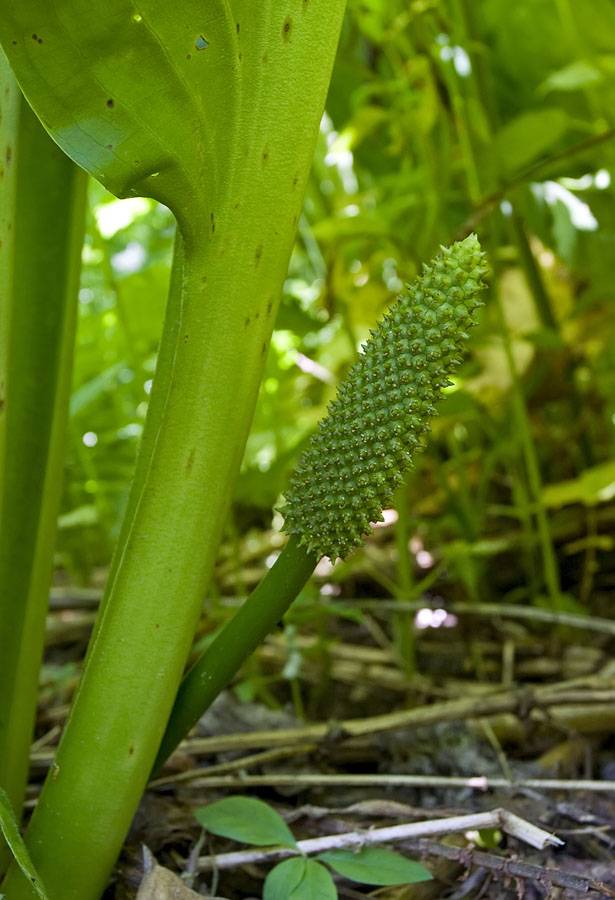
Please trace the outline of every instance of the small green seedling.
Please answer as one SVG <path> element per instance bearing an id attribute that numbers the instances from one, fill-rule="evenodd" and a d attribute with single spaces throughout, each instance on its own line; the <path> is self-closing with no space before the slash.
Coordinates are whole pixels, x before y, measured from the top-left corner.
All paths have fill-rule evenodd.
<path id="1" fill-rule="evenodd" d="M 358 849 L 337 849 L 322 853 L 311 860 L 305 855 L 281 816 L 263 801 L 245 796 L 236 796 L 223 799 L 196 810 L 195 815 L 200 824 L 211 833 L 256 846 L 278 846 L 294 851 L 297 855 L 278 863 L 268 874 L 264 882 L 263 900 L 311 900 L 316 897 L 326 900 L 336 900 L 338 894 L 332 876 L 323 863 L 345 878 L 360 883 L 374 885 L 389 885 L 421 882 L 432 879 L 430 872 L 420 864 L 389 850 L 368 846 Z"/>

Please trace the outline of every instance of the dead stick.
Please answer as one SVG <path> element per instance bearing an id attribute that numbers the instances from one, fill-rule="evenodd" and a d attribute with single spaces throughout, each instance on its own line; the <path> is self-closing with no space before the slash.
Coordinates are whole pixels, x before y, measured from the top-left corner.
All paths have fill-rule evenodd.
<path id="1" fill-rule="evenodd" d="M 548 889 L 552 886 L 568 888 L 586 893 L 591 892 L 599 897 L 611 899 L 615 897 L 615 891 L 604 884 L 591 879 L 554 869 L 496 856 L 470 848 L 461 848 L 435 843 L 425 839 L 418 840 L 417 847 L 422 854 L 442 857 L 462 863 L 467 869 L 472 865 L 488 869 L 497 877 L 504 878 L 513 877 L 532 880 Z"/>
<path id="2" fill-rule="evenodd" d="M 297 842 L 297 851 L 288 848 L 254 849 L 198 858 L 198 871 L 234 868 L 245 864 L 271 861 L 298 855 L 319 853 L 334 849 L 351 848 L 358 850 L 365 846 L 409 839 L 424 835 L 432 835 L 490 828 L 499 828 L 538 849 L 543 849 L 550 845 L 559 845 L 563 843 L 559 838 L 504 809 L 499 808 L 488 812 L 404 824 L 362 831 L 356 831 L 304 840 Z"/>
<path id="3" fill-rule="evenodd" d="M 324 723 L 307 726 L 303 728 L 191 739 L 181 745 L 186 751 L 195 754 L 207 754 L 239 749 L 263 747 L 267 748 L 326 739 L 336 740 L 404 728 L 416 728 L 444 722 L 459 721 L 505 713 L 513 713 L 524 719 L 531 710 L 574 704 L 603 703 L 611 708 L 615 703 L 615 680 L 611 678 L 586 679 L 584 683 L 578 680 L 536 688 L 522 688 L 510 691 L 499 691 L 481 696 L 441 702 L 409 710 L 403 710 L 385 715 L 349 720 L 338 723 Z"/>
<path id="4" fill-rule="evenodd" d="M 392 774 L 388 775 L 351 775 L 343 774 L 325 775 L 306 773 L 297 773 L 277 775 L 272 773 L 264 775 L 227 775 L 195 777 L 191 782 L 193 788 L 203 789 L 212 788 L 240 788 L 296 786 L 319 786 L 340 787 L 357 786 L 362 788 L 399 786 L 412 787 L 467 788 L 484 791 L 492 789 L 519 790 L 569 791 L 615 792 L 615 781 L 546 779 L 529 779 L 511 780 L 503 778 L 488 778 L 482 775 L 467 777 Z"/>

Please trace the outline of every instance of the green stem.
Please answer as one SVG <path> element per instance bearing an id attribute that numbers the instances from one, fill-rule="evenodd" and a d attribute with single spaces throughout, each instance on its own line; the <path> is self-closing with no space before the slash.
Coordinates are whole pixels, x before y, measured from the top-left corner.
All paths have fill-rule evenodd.
<path id="1" fill-rule="evenodd" d="M 152 386 L 144 429 L 140 444 L 126 509 L 123 518 L 116 551 L 113 557 L 107 581 L 107 585 L 88 650 L 88 657 L 103 616 L 103 610 L 107 600 L 111 593 L 110 587 L 115 578 L 120 560 L 130 532 L 143 487 L 144 487 L 156 442 L 156 436 L 160 428 L 166 401 L 165 393 L 171 380 L 178 332 L 181 316 L 182 282 L 184 262 L 184 247 L 181 235 L 178 230 L 176 235 L 166 311 L 156 364 L 156 373 Z"/>
<path id="2" fill-rule="evenodd" d="M 514 417 L 526 469 L 529 489 L 534 506 L 539 541 L 544 569 L 544 580 L 551 608 L 557 610 L 560 606 L 561 592 L 557 559 L 552 540 L 547 513 L 542 500 L 542 482 L 539 463 L 533 438 L 525 399 L 513 356 L 510 338 L 505 322 L 499 297 L 495 304 L 499 319 L 504 349 L 512 383 L 512 400 Z"/>
<path id="3" fill-rule="evenodd" d="M 12 234 L 2 261 L 2 366 L 5 386 L 1 423 L 3 452 L 0 462 L 0 682 L 0 780 L 18 816 L 23 802 L 38 690 L 38 675 L 43 651 L 45 620 L 63 472 L 68 403 L 71 381 L 78 285 L 84 222 L 86 177 L 51 140 L 16 89 L 13 99 L 13 136 L 2 153 L 14 182 L 13 206 L 8 219 Z M 0 872 L 5 868 L 11 856 L 0 847 Z"/>
<path id="4" fill-rule="evenodd" d="M 192 667 L 182 682 L 154 766 L 155 772 L 199 719 L 244 662 L 254 651 L 285 613 L 309 578 L 318 562 L 318 557 L 299 545 L 296 538 L 291 537 L 280 555 L 263 580 L 246 600 L 240 609 Z"/>
<path id="5" fill-rule="evenodd" d="M 559 327 L 550 298 L 545 287 L 543 279 L 530 246 L 522 217 L 514 210 L 512 218 L 513 231 L 519 252 L 520 260 L 542 327 L 559 333 Z"/>

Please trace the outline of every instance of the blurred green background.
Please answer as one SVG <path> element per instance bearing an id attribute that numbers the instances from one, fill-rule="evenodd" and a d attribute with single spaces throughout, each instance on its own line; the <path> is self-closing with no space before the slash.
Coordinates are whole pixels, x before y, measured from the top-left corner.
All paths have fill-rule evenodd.
<path id="1" fill-rule="evenodd" d="M 237 560 L 276 551 L 281 497 L 290 469 L 370 330 L 394 297 L 441 245 L 476 230 L 493 270 L 479 328 L 472 333 L 466 362 L 443 402 L 427 448 L 387 516 L 388 527 L 377 530 L 365 549 L 338 568 L 341 582 L 360 566 L 373 582 L 373 592 L 404 598 L 444 579 L 454 600 L 485 602 L 501 598 L 567 609 L 608 613 L 608 593 L 615 585 L 615 316 L 613 268 L 615 257 L 614 130 L 615 120 L 615 7 L 610 0 L 526 0 L 518 4 L 496 0 L 350 0 L 301 220 L 221 557 Z M 65 484 L 56 563 L 69 581 L 99 584 L 117 538 L 151 386 L 169 276 L 174 223 L 168 210 L 144 199 L 118 201 L 91 182 Z M 229 593 L 220 565 L 212 590 Z"/>

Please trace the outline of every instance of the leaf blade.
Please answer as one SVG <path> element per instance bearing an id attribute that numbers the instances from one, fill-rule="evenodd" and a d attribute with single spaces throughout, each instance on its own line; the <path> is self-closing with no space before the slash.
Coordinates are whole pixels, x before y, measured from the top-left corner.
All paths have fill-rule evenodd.
<path id="1" fill-rule="evenodd" d="M 105 4 L 105 12 L 85 0 L 73 0 L 68 4 L 41 4 L 34 0 L 10 2 L 0 21 L 0 38 L 25 95 L 47 128 L 66 153 L 118 196 L 151 196 L 168 203 L 176 214 L 188 201 L 204 168 L 213 177 L 218 169 L 218 153 L 215 138 L 219 117 L 203 114 L 204 107 L 220 108 L 227 121 L 234 111 L 233 97 L 238 73 L 235 30 L 227 3 L 217 0 L 208 4 L 206 13 L 196 0 L 183 0 L 170 8 L 153 0 L 141 0 L 137 14 L 132 0 L 120 0 Z M 209 41 L 201 51 L 197 42 L 204 31 Z"/>
<path id="2" fill-rule="evenodd" d="M 33 865 L 24 841 L 20 834 L 17 821 L 5 791 L 0 787 L 0 829 L 12 853 L 15 860 L 41 900 L 50 900 Z"/>
<path id="3" fill-rule="evenodd" d="M 408 859 L 393 851 L 374 847 L 364 847 L 358 853 L 352 850 L 334 850 L 319 855 L 317 859 L 324 862 L 345 878 L 366 884 L 389 885 L 427 881 L 433 878 L 430 872 L 419 863 Z"/>
<path id="4" fill-rule="evenodd" d="M 267 804 L 258 799 L 244 796 L 226 797 L 195 811 L 195 816 L 203 827 L 215 834 L 235 840 L 260 846 L 281 845 L 287 847 L 296 848 L 296 842 L 290 830 L 280 815 Z"/>
<path id="5" fill-rule="evenodd" d="M 263 900 L 337 900 L 337 890 L 330 874 L 320 863 L 311 859 L 295 858 L 282 862 L 269 873 L 265 882 L 263 894 Z M 297 880 L 300 872 L 302 876 Z"/>

